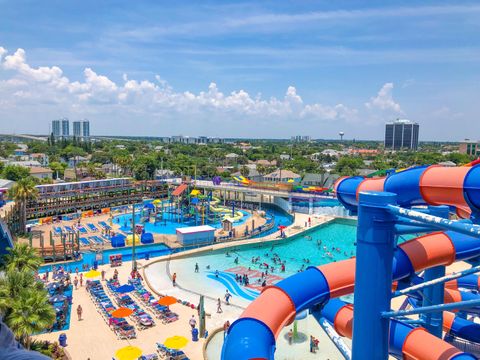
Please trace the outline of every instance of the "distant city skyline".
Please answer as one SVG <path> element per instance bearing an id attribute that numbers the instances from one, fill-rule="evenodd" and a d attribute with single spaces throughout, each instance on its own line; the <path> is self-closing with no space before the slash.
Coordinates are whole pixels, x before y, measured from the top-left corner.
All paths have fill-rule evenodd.
<path id="1" fill-rule="evenodd" d="M 239 1 L 171 2 L 143 1 L 123 3 L 107 0 L 100 5 L 92 0 L 80 2 L 3 2 L 0 26 L 0 133 L 45 133 L 44 124 L 64 116 L 73 119 L 88 118 L 95 126 L 95 135 L 172 136 L 178 134 L 227 138 L 289 138 L 298 134 L 319 138 L 339 139 L 339 132 L 345 132 L 344 138 L 383 140 L 385 123 L 404 117 L 421 124 L 420 140 L 457 141 L 480 134 L 477 104 L 480 91 L 480 44 L 478 38 L 480 19 L 480 4 L 462 1 L 426 1 L 418 3 L 368 1 L 324 2 Z M 96 16 L 91 16 L 91 8 L 95 8 Z"/>

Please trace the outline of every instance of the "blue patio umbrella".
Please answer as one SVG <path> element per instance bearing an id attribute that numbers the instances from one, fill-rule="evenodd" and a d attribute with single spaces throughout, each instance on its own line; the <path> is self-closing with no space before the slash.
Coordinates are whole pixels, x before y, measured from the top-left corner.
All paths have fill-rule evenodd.
<path id="1" fill-rule="evenodd" d="M 47 288 L 50 289 L 57 289 L 59 286 L 59 284 L 55 282 L 47 284 Z"/>
<path id="2" fill-rule="evenodd" d="M 67 274 L 65 273 L 58 273 L 54 275 L 53 278 L 55 280 L 59 280 L 67 277 Z"/>
<path id="3" fill-rule="evenodd" d="M 153 203 L 148 203 L 144 205 L 144 208 L 150 209 L 154 209 L 155 207 Z"/>
<path id="4" fill-rule="evenodd" d="M 126 284 L 119 287 L 115 290 L 118 293 L 128 293 L 134 290 L 134 287 L 131 285 Z"/>
<path id="5" fill-rule="evenodd" d="M 66 300 L 68 298 L 64 295 L 56 295 L 51 297 L 50 296 L 49 300 L 54 303 L 57 302 L 61 302 Z"/>

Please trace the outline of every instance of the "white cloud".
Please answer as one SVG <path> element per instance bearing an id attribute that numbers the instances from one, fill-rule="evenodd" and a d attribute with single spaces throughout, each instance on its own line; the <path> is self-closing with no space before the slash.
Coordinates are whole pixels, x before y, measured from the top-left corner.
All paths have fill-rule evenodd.
<path id="1" fill-rule="evenodd" d="M 194 93 L 189 91 L 181 92 L 174 91 L 163 78 L 157 75 L 155 81 L 130 79 L 125 73 L 122 78 L 123 82 L 117 83 L 89 68 L 84 69 L 84 79 L 80 81 L 70 81 L 57 66 L 36 68 L 28 65 L 24 49 L 18 49 L 14 54 L 5 56 L 0 62 L 0 71 L 4 80 L 0 82 L 1 113 L 14 109 L 35 109 L 35 114 L 49 114 L 81 116 L 107 118 L 116 128 L 120 125 L 116 119 L 142 119 L 143 123 L 137 122 L 136 125 L 148 128 L 148 124 L 162 124 L 167 128 L 177 129 L 197 127 L 203 123 L 213 125 L 217 130 L 224 129 L 224 133 L 250 119 L 253 124 L 264 124 L 266 129 L 270 127 L 274 130 L 280 132 L 283 125 L 292 124 L 301 119 L 318 123 L 335 121 L 354 122 L 360 118 L 358 110 L 342 104 L 330 105 L 318 103 L 306 103 L 293 85 L 288 87 L 283 98 L 272 97 L 267 99 L 260 95 L 252 96 L 246 91 L 241 89 L 226 94 L 219 89 L 216 83 L 210 83 L 207 90 Z M 365 106 L 371 111 L 377 109 L 401 112 L 400 105 L 393 100 L 391 92 L 394 84 L 388 83 Z M 7 52 L 4 48 L 0 48 L 0 57 Z"/>
<path id="2" fill-rule="evenodd" d="M 392 92 L 394 85 L 393 83 L 385 83 L 379 91 L 377 96 L 370 98 L 369 102 L 365 103 L 366 109 L 374 110 L 391 111 L 400 114 L 404 114 L 399 104 L 394 101 L 393 97 Z"/>

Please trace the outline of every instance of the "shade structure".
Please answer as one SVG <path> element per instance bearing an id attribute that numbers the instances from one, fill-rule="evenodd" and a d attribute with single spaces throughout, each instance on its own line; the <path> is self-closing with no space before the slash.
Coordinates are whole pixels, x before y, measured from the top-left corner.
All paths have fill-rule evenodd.
<path id="1" fill-rule="evenodd" d="M 88 271 L 84 276 L 88 278 L 94 278 L 100 276 L 101 274 L 100 272 L 92 269 L 93 270 Z"/>
<path id="2" fill-rule="evenodd" d="M 115 290 L 115 292 L 120 293 L 128 293 L 134 290 L 135 289 L 134 286 L 126 284 L 119 287 Z"/>
<path id="3" fill-rule="evenodd" d="M 282 225 L 280 225 L 279 224 L 278 229 L 282 230 L 286 228 L 286 226 Z"/>
<path id="4" fill-rule="evenodd" d="M 112 247 L 124 247 L 125 245 L 125 241 L 126 237 L 125 236 L 121 234 L 117 234 L 111 238 L 111 243 Z"/>
<path id="5" fill-rule="evenodd" d="M 174 336 L 166 339 L 166 340 L 164 343 L 165 346 L 172 349 L 180 349 L 186 346 L 188 342 L 188 341 L 185 337 L 181 336 Z"/>
<path id="6" fill-rule="evenodd" d="M 175 297 L 169 296 L 164 296 L 158 300 L 158 304 L 166 306 L 172 305 L 176 303 L 177 303 L 177 299 Z"/>
<path id="7" fill-rule="evenodd" d="M 115 359 L 118 360 L 137 360 L 141 355 L 142 357 L 142 351 L 140 348 L 133 346 L 129 345 L 129 346 L 124 347 L 116 351 L 115 355 Z"/>
<path id="8" fill-rule="evenodd" d="M 120 307 L 112 312 L 111 315 L 112 316 L 116 318 L 124 318 L 133 314 L 133 310 L 129 308 L 124 307 Z"/>
<path id="9" fill-rule="evenodd" d="M 149 244 L 154 242 L 154 238 L 152 233 L 148 233 L 146 232 L 141 235 L 141 243 L 144 244 Z"/>

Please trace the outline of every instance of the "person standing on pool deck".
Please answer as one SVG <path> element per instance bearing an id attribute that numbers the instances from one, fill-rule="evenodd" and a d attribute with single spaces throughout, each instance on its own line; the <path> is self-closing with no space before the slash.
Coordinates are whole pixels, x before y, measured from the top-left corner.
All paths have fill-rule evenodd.
<path id="1" fill-rule="evenodd" d="M 219 297 L 217 300 L 217 313 L 223 313 L 222 307 L 221 306 L 221 301 Z"/>
<path id="2" fill-rule="evenodd" d="M 225 300 L 227 305 L 230 305 L 229 298 L 230 300 L 231 295 L 228 290 L 227 288 L 225 295 Z"/>
<path id="3" fill-rule="evenodd" d="M 196 323 L 197 323 L 195 318 L 193 314 L 189 321 L 190 327 L 191 325 L 192 330 L 196 327 Z"/>
<path id="4" fill-rule="evenodd" d="M 81 306 L 82 305 L 78 305 L 77 310 L 77 314 L 79 322 L 80 321 L 82 320 L 82 316 L 83 310 Z"/>
<path id="5" fill-rule="evenodd" d="M 289 345 L 292 345 L 293 339 L 293 333 L 292 329 L 290 329 L 287 334 L 288 341 Z"/>
<path id="6" fill-rule="evenodd" d="M 176 280 L 177 276 L 175 272 L 172 277 L 172 284 L 175 288 L 176 284 Z"/>
<path id="7" fill-rule="evenodd" d="M 195 273 L 198 273 L 199 271 L 199 266 L 197 262 L 195 265 Z"/>

